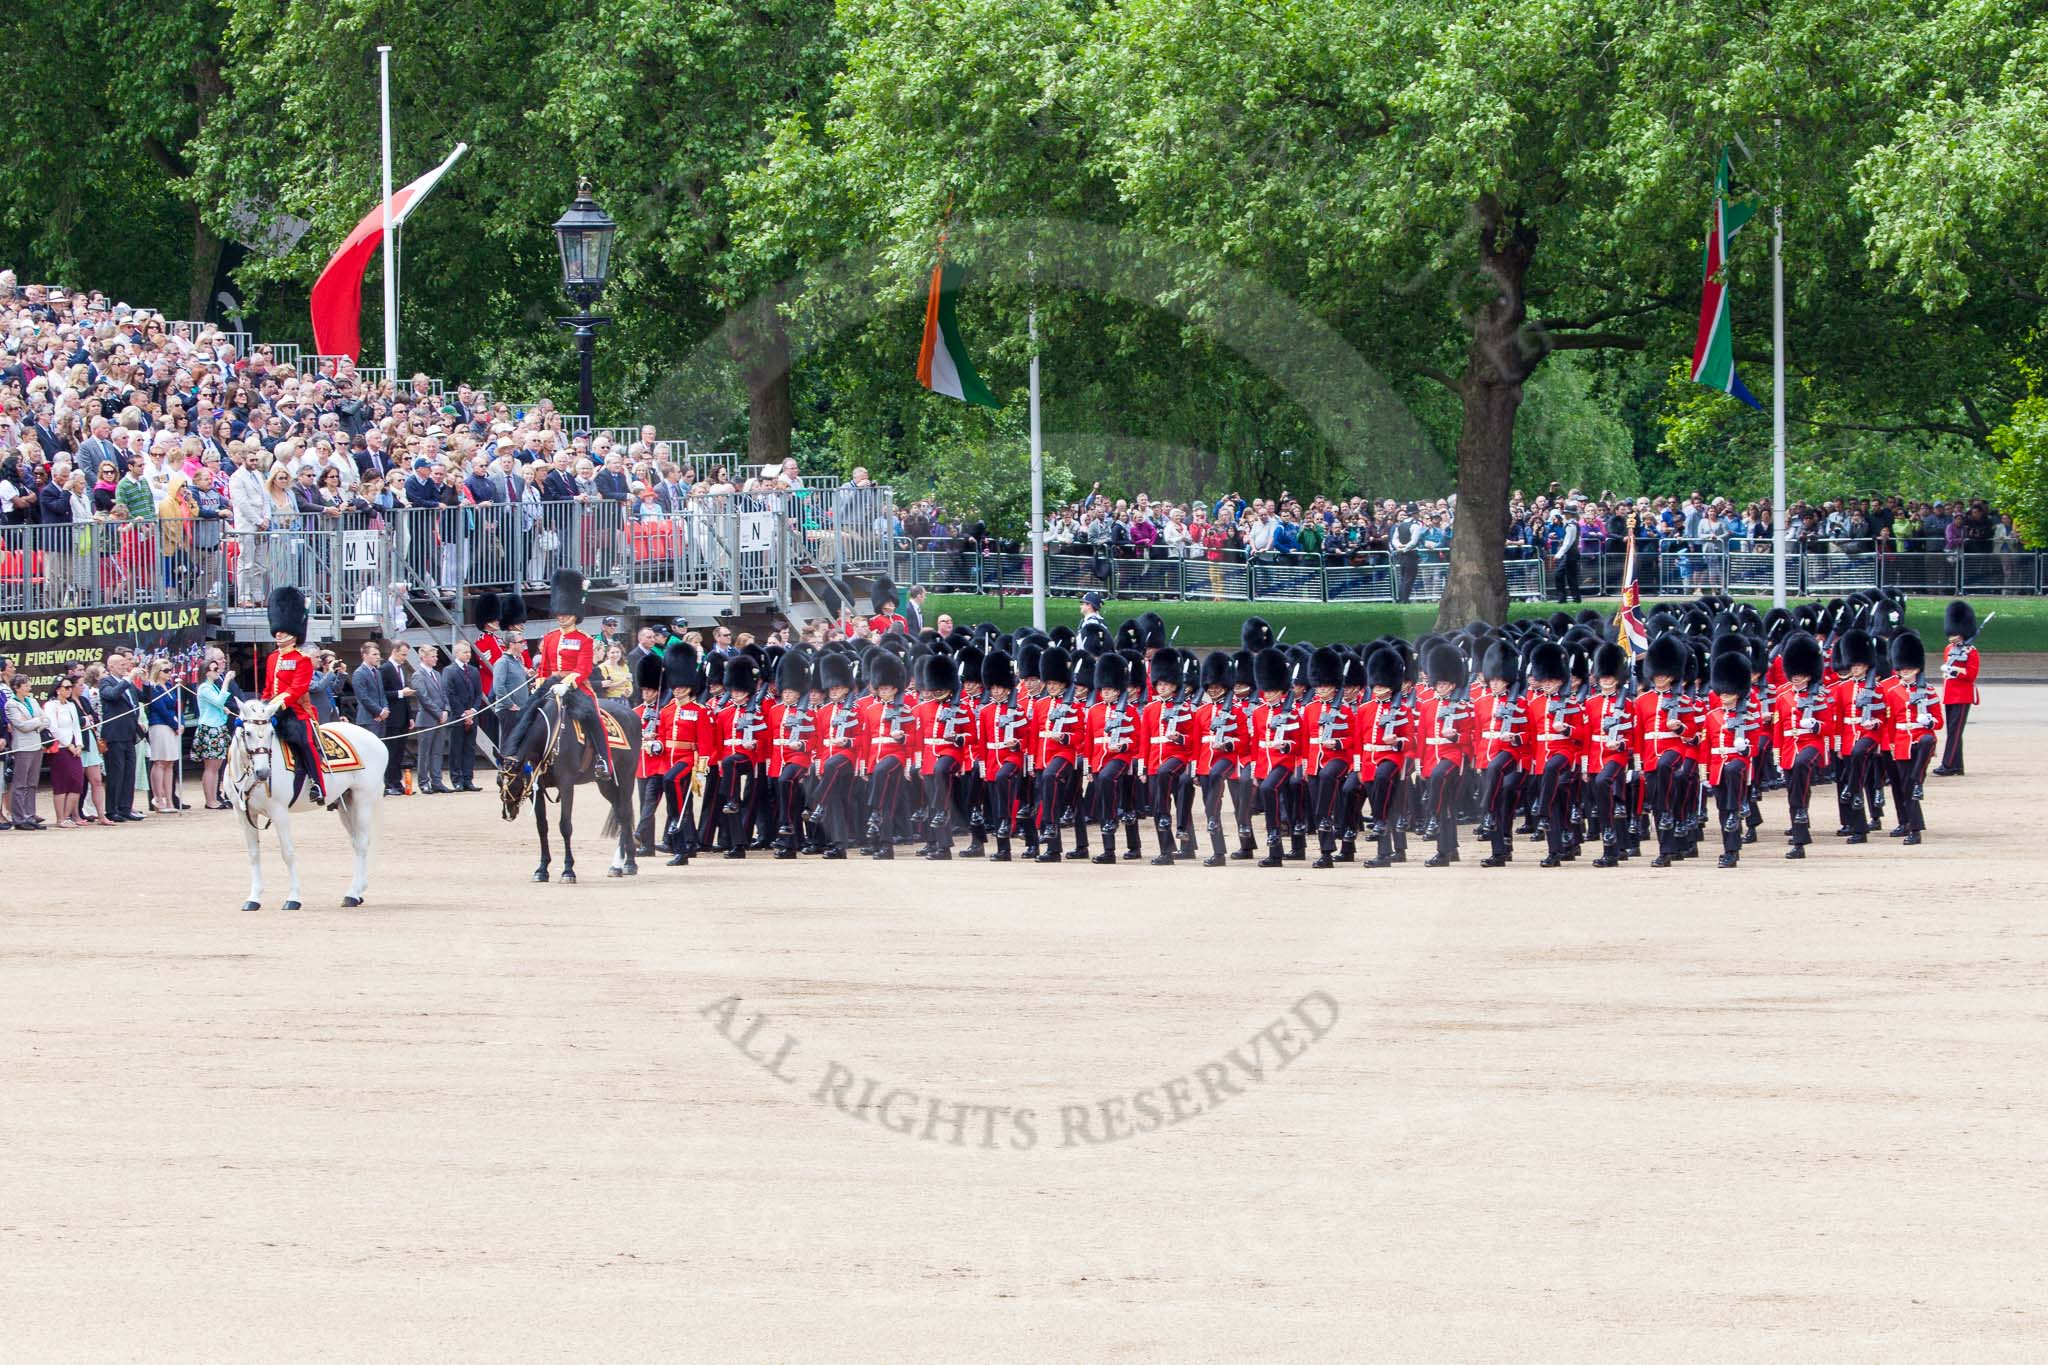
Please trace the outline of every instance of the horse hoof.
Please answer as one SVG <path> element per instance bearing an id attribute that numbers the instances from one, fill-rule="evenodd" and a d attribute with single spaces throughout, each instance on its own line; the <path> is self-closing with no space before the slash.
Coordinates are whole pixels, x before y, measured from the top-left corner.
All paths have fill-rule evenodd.
<path id="1" fill-rule="evenodd" d="M 623 869 L 614 867 L 615 868 L 609 868 L 606 874 L 608 878 L 616 879 L 620 879 L 624 877 L 625 873 Z"/>
<path id="2" fill-rule="evenodd" d="M 565 884 L 574 884 L 577 880 L 576 875 L 572 872 L 564 872 L 559 879 L 560 883 Z"/>
<path id="3" fill-rule="evenodd" d="M 281 909 L 288 911 L 298 910 L 302 908 L 301 903 L 295 900 L 289 900 L 282 905 Z"/>
<path id="4" fill-rule="evenodd" d="M 363 898 L 351 895 L 343 897 L 342 904 L 343 908 L 357 908 L 363 905 Z"/>
<path id="5" fill-rule="evenodd" d="M 240 909 L 245 912 L 252 912 L 260 910 L 260 903 L 252 900 L 245 903 Z"/>
<path id="6" fill-rule="evenodd" d="M 547 870 L 543 869 L 537 871 L 533 874 L 532 881 L 536 883 L 547 883 L 550 879 L 550 875 Z"/>
<path id="7" fill-rule="evenodd" d="M 636 876 L 638 871 L 637 864 L 628 864 L 624 870 L 624 875 L 629 877 Z"/>

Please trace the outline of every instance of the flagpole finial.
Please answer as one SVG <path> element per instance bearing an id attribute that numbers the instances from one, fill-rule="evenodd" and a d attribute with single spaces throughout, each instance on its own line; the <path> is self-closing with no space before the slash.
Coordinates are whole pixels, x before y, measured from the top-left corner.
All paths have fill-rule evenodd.
<path id="1" fill-rule="evenodd" d="M 590 180 L 587 176 L 579 176 L 577 193 L 579 198 L 589 199 L 592 194 L 592 186 Z"/>

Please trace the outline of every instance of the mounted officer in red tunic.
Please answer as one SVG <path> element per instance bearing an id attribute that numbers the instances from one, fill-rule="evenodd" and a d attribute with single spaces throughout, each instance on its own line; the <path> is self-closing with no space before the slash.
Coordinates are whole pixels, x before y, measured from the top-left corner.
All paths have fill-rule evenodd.
<path id="1" fill-rule="evenodd" d="M 315 735 L 315 712 L 308 693 L 316 674 L 316 661 L 301 648 L 308 632 L 308 609 L 302 592 L 294 586 L 274 588 L 268 602 L 269 625 L 277 647 L 265 664 L 262 697 L 269 704 L 277 735 L 292 753 L 298 771 L 304 775 L 311 799 L 324 807 L 327 803 L 326 787 Z"/>
<path id="2" fill-rule="evenodd" d="M 584 606 L 584 579 L 579 572 L 564 569 L 555 573 L 551 586 L 549 610 L 557 625 L 541 642 L 537 673 L 552 683 L 552 692 L 564 707 L 564 716 L 583 723 L 595 759 L 598 778 L 608 780 L 613 776 L 596 696 L 588 680 L 596 664 L 596 640 L 579 628 Z"/>

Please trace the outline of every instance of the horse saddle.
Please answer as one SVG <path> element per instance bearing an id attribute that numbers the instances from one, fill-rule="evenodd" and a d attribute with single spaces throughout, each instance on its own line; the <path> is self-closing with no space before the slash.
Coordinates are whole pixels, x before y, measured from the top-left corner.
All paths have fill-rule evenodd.
<path id="1" fill-rule="evenodd" d="M 330 773 L 359 771 L 365 767 L 364 760 L 353 744 L 342 736 L 316 724 L 311 727 L 313 732 L 313 742 L 317 744 L 325 770 Z M 290 747 L 281 746 L 287 771 L 295 771 L 295 758 Z"/>
<path id="2" fill-rule="evenodd" d="M 630 751 L 630 746 L 623 726 L 615 716 L 600 707 L 598 714 L 605 736 L 608 750 Z M 587 730 L 579 719 L 577 723 L 577 733 L 580 743 L 587 749 L 592 747 Z"/>

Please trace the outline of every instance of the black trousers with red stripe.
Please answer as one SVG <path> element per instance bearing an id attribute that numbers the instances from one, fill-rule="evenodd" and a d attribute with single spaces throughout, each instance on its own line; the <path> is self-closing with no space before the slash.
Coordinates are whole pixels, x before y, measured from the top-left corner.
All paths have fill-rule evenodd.
<path id="1" fill-rule="evenodd" d="M 1969 703 L 1943 703 L 1943 720 L 1944 736 L 1942 757 L 1940 766 L 1945 769 L 1960 770 L 1964 767 L 1964 753 L 1963 736 L 1971 708 Z"/>

